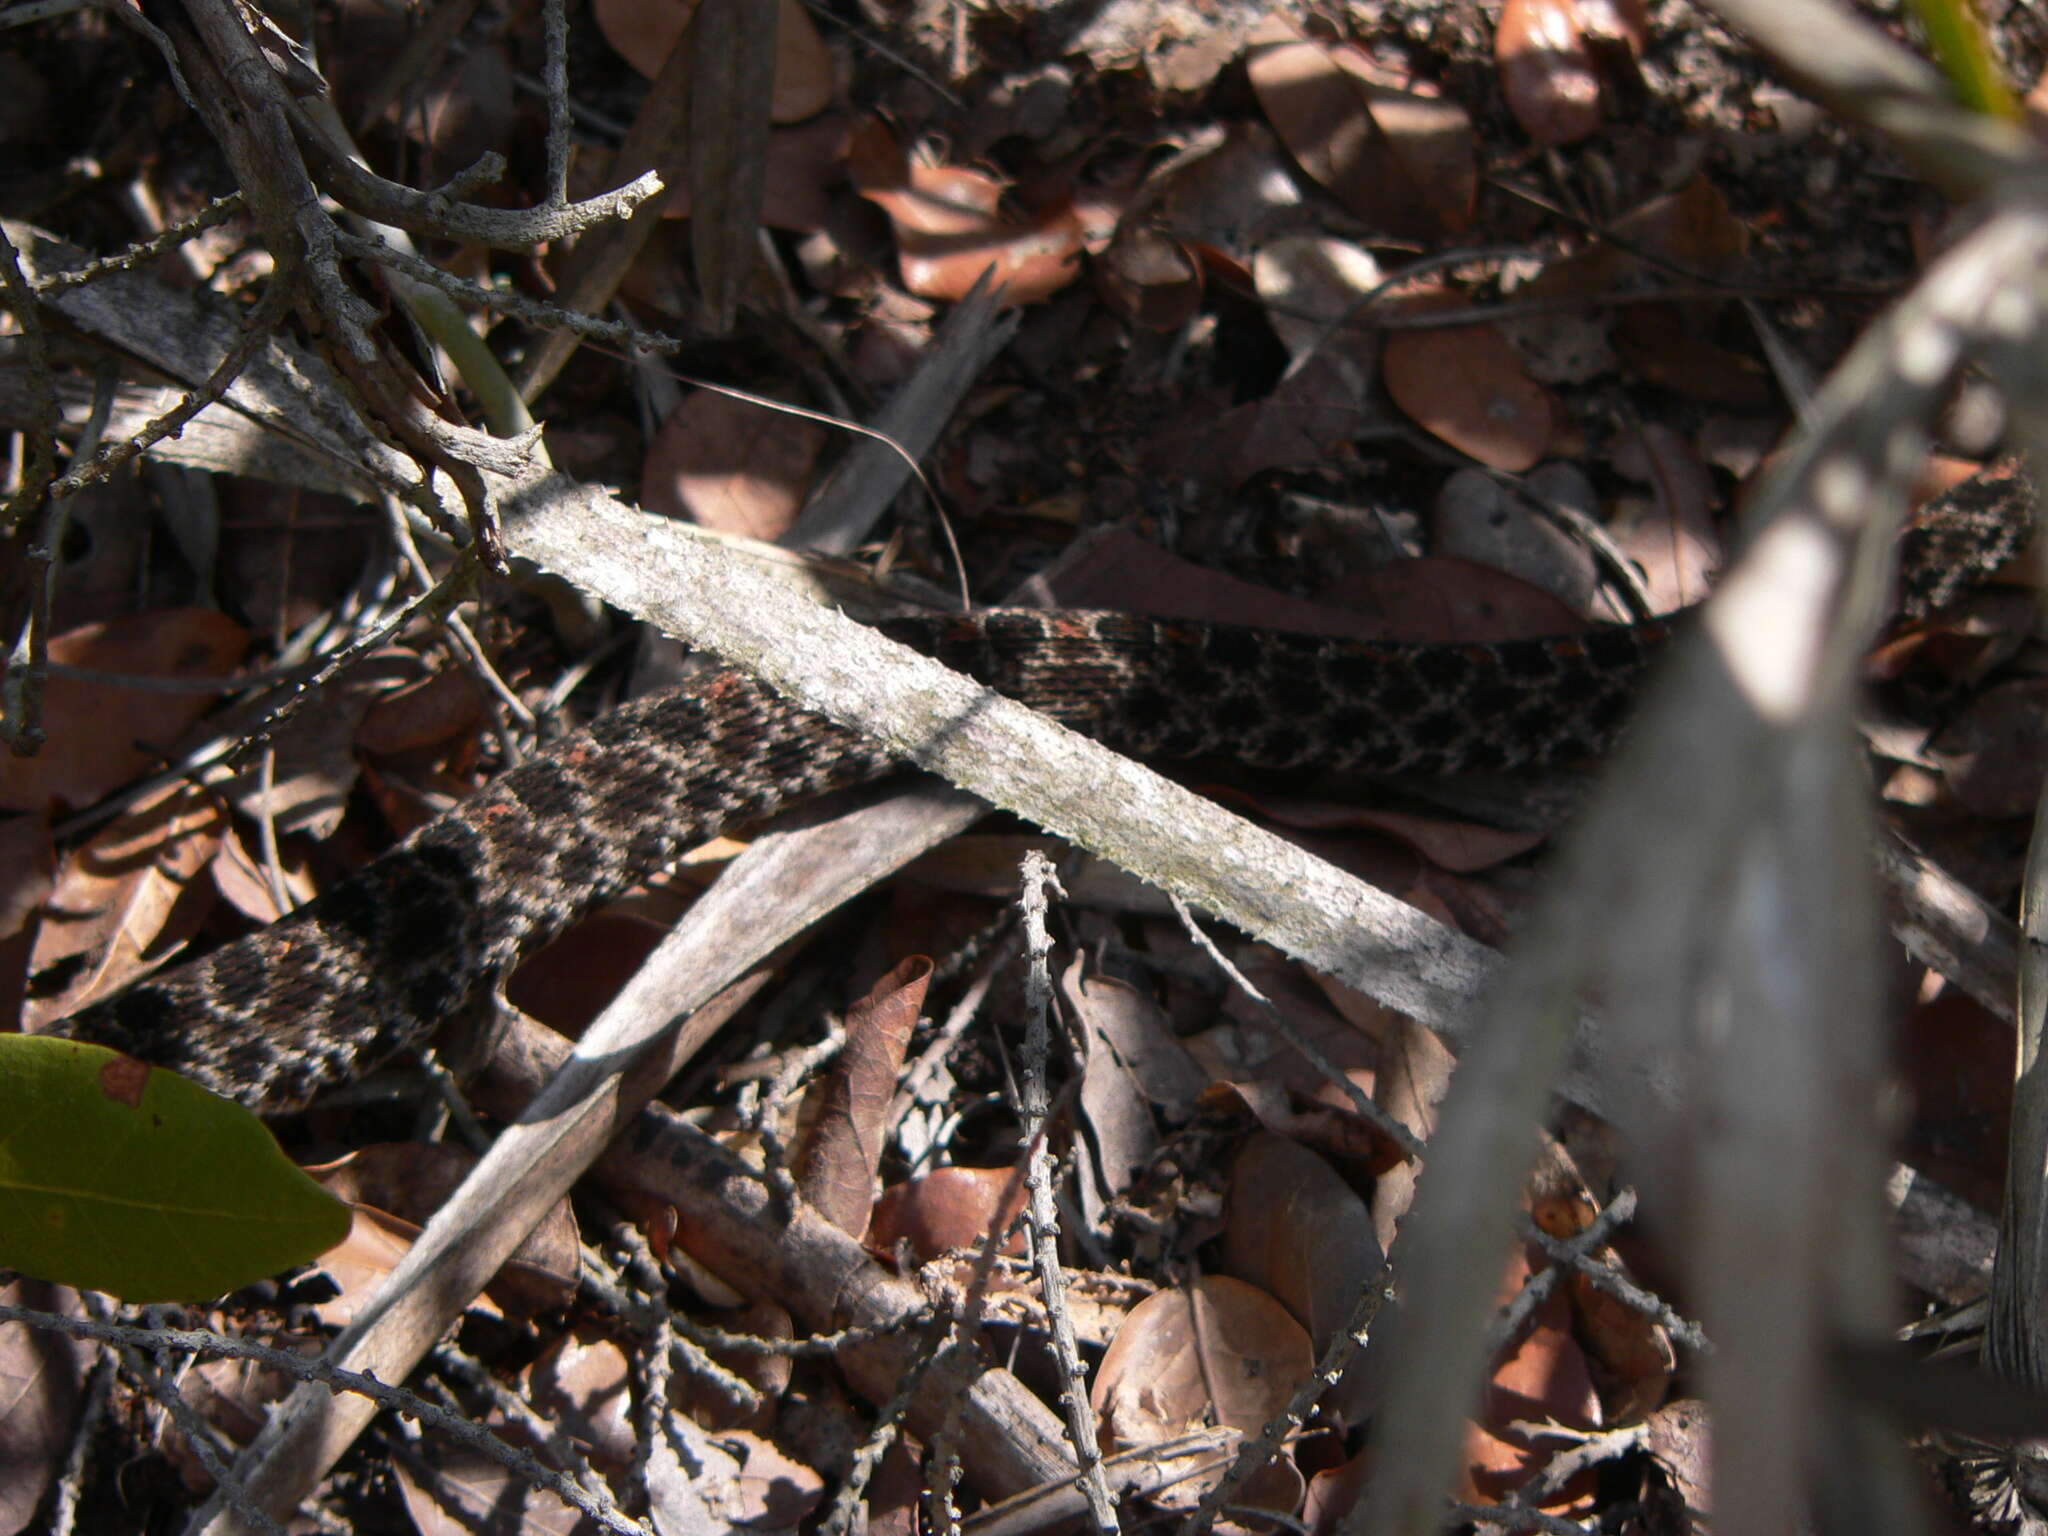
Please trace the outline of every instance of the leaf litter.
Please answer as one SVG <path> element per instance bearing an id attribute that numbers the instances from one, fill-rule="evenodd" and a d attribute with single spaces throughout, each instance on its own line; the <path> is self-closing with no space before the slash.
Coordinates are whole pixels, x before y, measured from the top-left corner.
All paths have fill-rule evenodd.
<path id="1" fill-rule="evenodd" d="M 928 468 L 952 533 L 917 505 L 866 555 L 905 592 L 948 588 L 957 537 L 973 589 L 1194 618 L 1450 642 L 1556 632 L 1630 611 L 1588 558 L 1563 577 L 1506 524 L 1556 545 L 1562 505 L 1605 525 L 1659 613 L 1697 600 L 1724 556 L 1741 476 L 1789 417 L 1726 283 L 1754 291 L 1817 368 L 1912 270 L 1932 196 L 1911 195 L 1694 19 L 1658 9 L 1516 0 L 1487 37 L 1422 8 L 1354 7 L 1348 22 L 1111 6 L 1070 38 L 1000 5 L 951 27 L 866 7 L 853 27 L 781 6 L 759 290 L 738 335 L 696 337 L 668 367 L 587 346 L 538 405 L 555 459 L 670 516 L 777 540 L 841 445 L 827 428 L 693 387 L 699 377 L 860 419 L 899 385 L 944 313 L 991 266 L 1023 313 L 1015 340 L 966 391 Z M 1155 896 L 1084 862 L 1068 878 L 1066 1104 L 1051 1133 L 1072 1172 L 1075 1226 L 1062 1237 L 1106 1453 L 1218 1426 L 1256 1436 L 1391 1253 L 1417 1168 L 1351 1095 L 1420 1130 L 1450 1065 L 1432 1038 L 1246 940 L 1210 935 L 1269 1000 L 1250 1003 Z M 1009 1108 L 1017 1005 L 1002 938 L 1019 834 L 998 825 L 914 866 L 888 903 L 828 923 L 671 1092 L 698 1125 L 757 1166 L 784 1167 L 850 1231 L 952 1306 L 984 1308 L 996 1352 L 1045 1366 L 1045 1310 L 1034 1280 L 980 1246 L 1016 1250 L 1022 1144 Z M 176 789 L 65 837 L 46 890 L 32 868 L 48 819 L 88 810 L 212 732 L 209 694 L 133 693 L 52 677 L 45 755 L 0 766 L 32 929 L 4 948 L 22 1015 L 44 1018 L 270 913 L 270 864 L 299 900 L 473 786 L 521 743 L 466 660 L 416 628 L 384 654 L 400 692 L 324 691 L 308 770 L 269 787 L 278 856 L 256 835 L 249 789 Z M 630 1427 L 662 1413 L 710 1459 L 695 1511 L 794 1529 L 843 1480 L 872 1413 L 843 1388 L 828 1349 L 790 1359 L 771 1350 L 829 1326 L 778 1307 L 766 1275 L 706 1276 L 724 1311 L 661 1273 L 675 1213 L 579 1199 L 583 1237 L 641 1291 L 730 1337 L 653 1403 L 662 1332 L 605 1290 L 464 1324 L 456 1342 L 565 1433 L 631 1504 Z M 1687 1357 L 1657 1320 L 1505 1235 L 1475 1236 L 1472 1262 L 1502 1268 L 1502 1305 L 1541 1283 L 1468 1431 L 1463 1496 L 1594 1518 L 1641 1499 L 1641 1530 L 1691 1530 L 1711 1504 Z M 66 566 L 67 620 L 52 657 L 107 672 L 210 678 L 364 620 L 359 553 L 383 537 L 370 509 L 241 477 L 220 477 L 196 543 L 158 480 Z M 490 3 L 417 76 L 376 77 L 391 21 L 354 5 L 318 22 L 340 101 L 380 172 L 443 177 L 496 150 L 516 168 L 491 196 L 539 197 L 536 18 Z M 1983 691 L 1975 669 L 2013 659 L 2013 617 L 1899 640 L 1883 667 L 1974 691 L 1894 779 L 1894 795 L 1993 898 L 2014 880 L 2013 814 L 2033 800 L 2010 743 L 2039 735 L 2042 693 L 2030 676 Z M 1197 780 L 1494 943 L 1524 903 L 1542 829 L 1488 826 L 1426 802 Z M 159 80 L 123 38 L 78 22 L 13 35 L 0 61 L 77 83 L 38 120 L 5 130 L 55 160 L 91 140 L 174 218 L 222 188 L 214 152 L 158 84 L 113 94 L 120 71 Z M 1919 1110 L 1905 1143 L 1980 1205 L 1995 1194 L 1998 1139 L 1945 1133 L 1997 1116 L 1999 1101 L 1998 1036 L 1972 1004 L 1923 980 L 1902 1087 Z M 359 1522 L 550 1529 L 550 1499 L 434 1439 L 373 1449 L 326 1497 Z M 482 654 L 527 705 L 560 711 L 565 667 L 588 671 L 566 712 L 583 719 L 653 672 L 560 594 L 520 592 L 473 609 Z M 604 187 L 620 134 L 689 21 L 674 0 L 608 0 L 571 19 L 576 186 Z M 1227 1518 L 1257 1527 L 1256 1508 L 1334 1530 L 1369 1471 L 1374 1392 L 1368 1349 Z M 687 874 L 586 921 L 513 987 L 546 1021 L 580 1025 L 646 945 L 644 914 L 687 898 Z M 692 315 L 686 166 L 669 164 L 667 221 L 635 259 L 618 301 L 652 328 Z M 1535 1226 L 1567 1241 L 1619 1187 L 1612 1161 L 1576 1165 L 1559 1138 L 1527 1192 Z M 26 180 L 5 209 L 102 248 L 120 224 L 113 180 Z M 933 956 L 930 999 L 904 1000 L 880 1050 L 813 1051 L 829 1020 L 919 953 Z M 76 1401 L 57 1392 L 0 1409 L 0 1435 L 44 1448 L 0 1500 L 25 1529 Z M 287 1130 L 303 1157 L 410 1139 L 414 1115 L 387 1105 L 327 1113 Z M 244 301 L 265 273 L 238 226 L 194 245 L 179 283 Z M 437 252 L 450 268 L 529 294 L 555 290 L 573 254 Z M 1648 1448 L 1546 1485 L 1553 1460 L 1615 1427 L 1642 1426 Z M 321 1314 L 274 1285 L 215 1320 L 263 1330 Z M 1644 1285 L 1670 1271 L 1654 1236 L 1632 1231 L 1595 1261 Z M 514 1438 L 536 1434 L 452 1365 L 441 1388 Z M 387 1175 L 422 1216 L 439 1196 L 426 1158 L 397 1155 Z M 655 1524 L 693 1519 L 680 1483 L 650 1469 Z M 911 1437 L 892 1455 L 916 1484 L 942 1449 Z M 1213 1466 L 1158 1502 L 1185 1510 L 1220 1473 Z M 868 1490 L 871 1523 L 903 1510 L 884 1476 Z M 1965 472 L 1996 447 L 1983 431 L 1954 442 Z M 495 319 L 491 342 L 514 359 L 529 338 Z"/>

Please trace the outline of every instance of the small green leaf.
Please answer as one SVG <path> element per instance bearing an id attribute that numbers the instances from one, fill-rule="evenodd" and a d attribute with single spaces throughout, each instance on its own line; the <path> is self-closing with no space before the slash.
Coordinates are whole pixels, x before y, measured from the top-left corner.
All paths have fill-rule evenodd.
<path id="1" fill-rule="evenodd" d="M 1909 0 L 1910 9 L 1920 24 L 1937 63 L 1963 103 L 1977 113 L 2011 121 L 2021 117 L 2021 106 L 2012 93 L 1982 21 L 1971 0 Z"/>
<path id="2" fill-rule="evenodd" d="M 349 1229 L 350 1211 L 287 1159 L 260 1119 L 175 1073 L 151 1067 L 102 1047 L 45 1036 L 0 1035 L 0 1263 L 30 1276 L 108 1292 L 134 1302 L 204 1300 L 311 1258 L 340 1242 Z"/>

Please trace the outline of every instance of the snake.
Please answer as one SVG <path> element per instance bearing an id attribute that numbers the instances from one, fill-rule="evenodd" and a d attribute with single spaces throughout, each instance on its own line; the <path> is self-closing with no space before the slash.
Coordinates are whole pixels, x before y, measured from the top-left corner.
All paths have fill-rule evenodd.
<path id="1" fill-rule="evenodd" d="M 882 745 L 784 698 L 739 670 L 723 667 L 619 706 L 521 762 L 286 918 L 75 1012 L 55 1030 L 178 1071 L 266 1116 L 287 1113 L 425 1043 L 449 1019 L 582 914 L 663 870 L 688 848 L 828 792 L 875 781 L 903 767 Z M 1365 640 L 1103 612 L 996 609 L 888 620 L 882 632 L 1120 752 L 1150 762 L 1223 759 L 1249 770 L 1399 778 L 1543 773 L 1599 760 L 1624 728 L 1643 675 L 1671 640 L 1674 621 L 1600 625 L 1569 635 L 1460 644 Z M 2026 535 L 2024 483 L 2013 461 L 1999 461 L 1953 491 L 1901 542 L 1902 614 L 1926 613 L 1949 602 L 1962 584 L 2009 558 Z"/>

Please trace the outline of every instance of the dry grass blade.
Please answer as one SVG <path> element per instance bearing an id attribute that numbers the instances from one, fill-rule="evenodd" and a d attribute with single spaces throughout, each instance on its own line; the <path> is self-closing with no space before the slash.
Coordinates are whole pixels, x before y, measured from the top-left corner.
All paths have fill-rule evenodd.
<path id="1" fill-rule="evenodd" d="M 1832 1328 L 1873 1329 L 1876 1136 L 1869 1082 L 1871 1010 L 1841 988 L 1871 964 L 1868 937 L 1855 917 L 1869 902 L 1863 834 L 1826 810 L 1836 778 L 1828 763 L 1847 733 L 1857 657 L 1882 614 L 1883 571 L 1928 420 L 1968 340 L 1986 335 L 2000 312 L 1999 286 L 2048 258 L 2048 220 L 2034 210 L 2008 210 L 1959 246 L 1846 358 L 1813 406 L 1813 426 L 1755 503 L 1765 527 L 1652 697 L 1522 943 L 1516 982 L 1503 988 L 1448 1100 L 1404 1260 L 1409 1320 L 1399 1340 L 1383 1475 L 1348 1530 L 1432 1531 L 1477 1377 L 1490 1276 L 1469 1262 L 1469 1234 L 1506 1220 L 1544 1096 L 1564 1067 L 1576 998 L 1590 985 L 1606 1000 L 1610 1093 L 1679 1229 L 1693 1234 L 1709 1333 L 1724 1345 L 1712 1378 L 1721 1398 L 1717 1518 L 1732 1529 L 1763 1529 L 1805 1503 L 1804 1473 L 1824 1460 L 1814 1443 L 1820 1353 Z M 1766 986 L 1782 1011 L 1767 1041 L 1754 1033 Z M 1745 1137 L 1703 1133 L 1738 1108 Z M 1776 934 L 1767 952 L 1732 940 Z M 1831 836 L 1814 847 L 1818 815 Z"/>

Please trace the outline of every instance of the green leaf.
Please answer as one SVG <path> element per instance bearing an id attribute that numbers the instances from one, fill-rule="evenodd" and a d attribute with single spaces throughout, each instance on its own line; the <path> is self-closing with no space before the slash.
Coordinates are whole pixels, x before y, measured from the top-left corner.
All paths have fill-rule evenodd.
<path id="1" fill-rule="evenodd" d="M 2021 107 L 2012 94 L 1982 22 L 1971 0 L 1909 0 L 1909 8 L 1921 26 L 1933 55 L 1963 103 L 1980 114 L 2014 121 L 2021 115 Z"/>
<path id="2" fill-rule="evenodd" d="M 135 1302 L 203 1300 L 315 1257 L 340 1242 L 350 1226 L 350 1210 L 290 1162 L 254 1114 L 172 1072 L 153 1068 L 105 1048 L 46 1036 L 0 1035 L 0 1263 L 30 1276 L 105 1291 Z"/>

